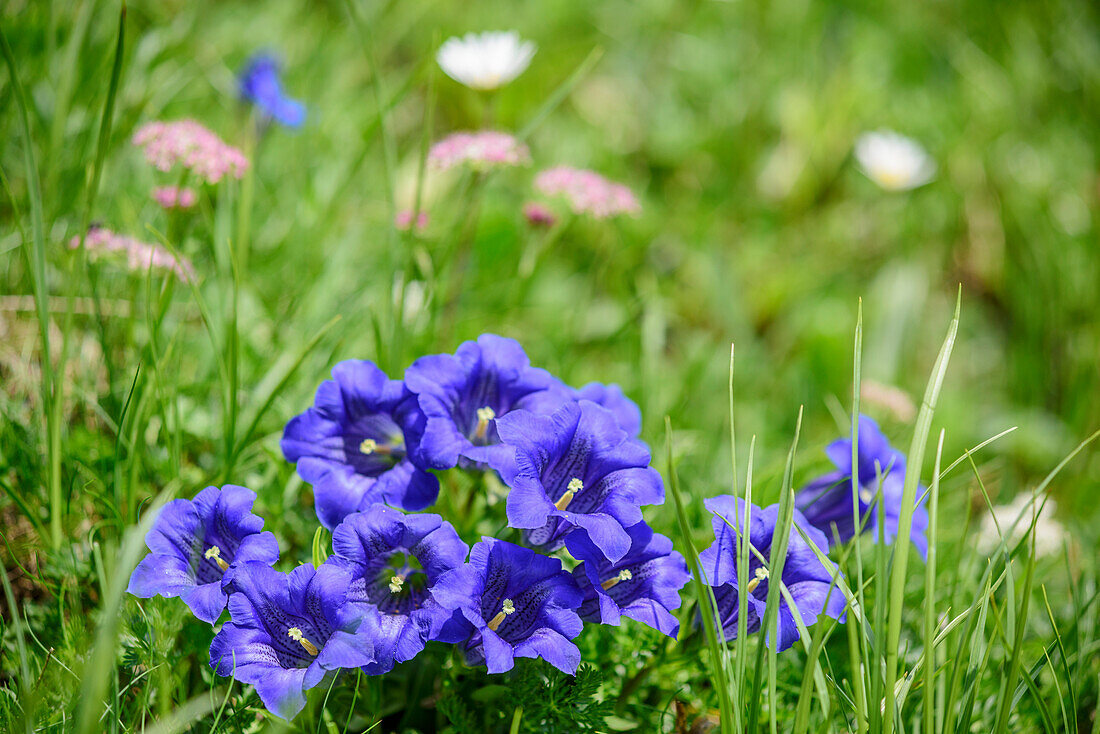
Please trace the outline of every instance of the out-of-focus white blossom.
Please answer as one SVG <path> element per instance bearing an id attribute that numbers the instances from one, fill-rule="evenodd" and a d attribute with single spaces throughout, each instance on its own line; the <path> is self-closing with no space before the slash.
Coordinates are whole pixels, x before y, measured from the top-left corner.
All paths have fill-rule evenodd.
<path id="1" fill-rule="evenodd" d="M 1031 524 L 1034 515 L 1042 503 L 1042 497 L 1035 497 L 1029 492 L 1021 492 L 1007 504 L 994 506 L 991 514 L 985 515 L 982 519 L 978 535 L 978 550 L 983 553 L 990 553 L 999 547 L 1001 536 L 996 529 L 999 525 L 1001 533 L 1008 533 L 1013 522 L 1023 513 L 1019 522 L 1006 539 L 1006 543 L 1011 546 L 1023 538 Z M 1066 531 L 1063 525 L 1053 517 L 1056 507 L 1054 499 L 1047 499 L 1038 518 L 1035 522 L 1034 535 L 1036 557 L 1055 555 L 1062 552 Z"/>
<path id="2" fill-rule="evenodd" d="M 936 164 L 920 144 L 909 138 L 888 130 L 881 130 L 862 134 L 855 144 L 855 155 L 862 172 L 884 189 L 894 191 L 913 189 L 929 182 L 936 173 Z"/>
<path id="3" fill-rule="evenodd" d="M 437 54 L 437 61 L 444 72 L 453 79 L 473 89 L 484 90 L 495 89 L 512 81 L 528 67 L 537 47 L 532 41 L 523 41 L 516 30 L 495 32 L 470 33 L 461 38 L 453 37 L 444 42 Z"/>

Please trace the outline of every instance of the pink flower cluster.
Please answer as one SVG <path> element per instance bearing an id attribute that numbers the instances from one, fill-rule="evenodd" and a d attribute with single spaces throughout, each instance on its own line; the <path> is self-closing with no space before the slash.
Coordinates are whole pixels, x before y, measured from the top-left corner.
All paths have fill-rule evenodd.
<path id="1" fill-rule="evenodd" d="M 187 209 L 193 207 L 197 201 L 197 194 L 193 189 L 184 187 L 184 188 L 173 186 L 155 187 L 152 192 L 152 196 L 157 203 L 164 209 Z"/>
<path id="2" fill-rule="evenodd" d="M 547 196 L 562 195 L 567 199 L 573 211 L 578 214 L 588 214 L 599 219 L 607 218 L 623 214 L 635 215 L 640 212 L 641 207 L 633 192 L 626 186 L 612 182 L 592 171 L 564 166 L 560 166 L 539 172 L 534 184 L 536 189 Z"/>
<path id="3" fill-rule="evenodd" d="M 204 181 L 215 184 L 228 174 L 240 179 L 248 166 L 248 161 L 240 150 L 225 143 L 214 133 L 194 120 L 148 123 L 139 129 L 132 140 L 134 144 L 144 149 L 146 160 L 160 171 L 168 171 L 178 163 Z"/>
<path id="4" fill-rule="evenodd" d="M 410 210 L 401 210 L 395 216 L 394 226 L 399 230 L 407 230 L 411 228 L 414 213 Z M 420 212 L 416 219 L 416 231 L 424 230 L 429 224 L 429 215 L 425 212 Z"/>
<path id="5" fill-rule="evenodd" d="M 492 131 L 455 133 L 434 144 L 429 153 L 429 160 L 436 166 L 444 170 L 466 162 L 477 167 L 511 166 L 529 163 L 531 153 L 526 145 L 507 133 Z"/>
<path id="6" fill-rule="evenodd" d="M 536 202 L 528 202 L 523 205 L 522 210 L 523 214 L 529 225 L 533 227 L 552 227 L 557 221 L 557 217 L 551 209 L 543 204 Z"/>
<path id="7" fill-rule="evenodd" d="M 130 237 L 120 235 L 104 228 L 95 227 L 88 232 L 84 239 L 84 245 L 89 254 L 96 257 L 117 254 L 125 255 L 128 268 L 133 271 L 143 273 L 152 268 L 173 272 L 184 281 L 192 281 L 195 276 L 194 268 L 190 262 L 185 259 L 178 259 L 170 252 L 161 246 L 142 242 Z M 80 248 L 80 236 L 70 239 L 69 248 L 74 249 Z"/>

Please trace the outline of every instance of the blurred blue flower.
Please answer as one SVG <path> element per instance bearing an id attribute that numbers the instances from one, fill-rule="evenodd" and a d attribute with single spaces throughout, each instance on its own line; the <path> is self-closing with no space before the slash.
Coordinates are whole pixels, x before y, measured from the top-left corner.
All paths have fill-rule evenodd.
<path id="1" fill-rule="evenodd" d="M 313 407 L 292 419 L 286 426 L 281 445 L 286 460 L 297 463 L 297 473 L 314 487 L 316 513 L 325 528 L 333 529 L 348 515 L 380 502 L 407 510 L 420 510 L 434 503 L 438 495 L 438 479 L 415 464 L 414 457 L 426 421 L 415 400 L 400 381 L 391 380 L 371 362 L 350 360 L 336 364 L 332 378 L 319 386 Z"/>
<path id="2" fill-rule="evenodd" d="M 514 340 L 490 334 L 483 334 L 477 340 L 462 343 L 454 355 L 429 355 L 416 360 L 406 371 L 405 384 L 418 398 L 420 407 L 428 419 L 420 446 L 422 461 L 432 469 L 447 469 L 459 465 L 482 468 L 510 452 L 500 446 L 495 421 L 513 410 L 524 408 L 548 413 L 572 396 L 545 370 L 533 368 L 519 343 Z"/>
<path id="3" fill-rule="evenodd" d="M 225 608 L 234 574 L 241 563 L 252 561 L 270 565 L 278 560 L 278 543 L 271 532 L 262 532 L 264 520 L 251 512 L 257 494 L 246 488 L 226 484 L 222 489 L 211 486 L 201 491 L 192 500 L 180 499 L 171 501 L 163 508 L 144 541 L 151 552 L 137 566 L 129 581 L 128 592 L 143 599 L 155 596 L 180 597 L 200 620 L 213 624 Z"/>
<path id="4" fill-rule="evenodd" d="M 605 384 L 597 382 L 593 382 L 583 386 L 575 391 L 577 399 L 589 400 L 598 404 L 612 412 L 621 428 L 627 433 L 630 438 L 638 438 L 641 432 L 642 424 L 642 417 L 639 406 L 626 396 L 620 386 L 613 384 Z"/>
<path id="5" fill-rule="evenodd" d="M 286 126 L 295 128 L 301 126 L 305 120 L 306 112 L 303 104 L 286 96 L 283 91 L 279 75 L 279 65 L 277 60 L 269 54 L 260 53 L 251 57 L 239 76 L 240 96 L 256 105 L 263 114 Z"/>
<path id="6" fill-rule="evenodd" d="M 643 521 L 627 529 L 631 544 L 627 554 L 615 562 L 609 562 L 584 531 L 569 534 L 566 543 L 569 553 L 583 562 L 573 570 L 573 577 L 584 592 L 584 600 L 578 612 L 582 620 L 619 626 L 621 616 L 632 618 L 675 638 L 680 624 L 671 611 L 679 608 L 681 603 L 680 591 L 690 578 L 684 558 L 674 550 L 670 539 L 654 532 Z"/>
<path id="7" fill-rule="evenodd" d="M 243 565 L 235 580 L 237 591 L 230 598 L 231 621 L 224 624 L 210 646 L 210 666 L 220 675 L 253 685 L 268 710 L 285 719 L 293 718 L 305 705 L 305 691 L 315 686 L 333 671 L 369 665 L 375 661 L 374 646 L 380 632 L 378 611 L 368 605 L 347 603 L 351 573 L 338 564 L 326 563 L 316 570 L 307 563 L 286 575 L 261 564 L 249 563 Z"/>
<path id="8" fill-rule="evenodd" d="M 494 465 L 510 489 L 507 500 L 507 516 L 511 527 L 531 530 L 526 539 L 533 545 L 556 549 L 574 528 L 584 528 L 594 545 L 612 562 L 620 560 L 630 548 L 631 540 L 625 529 L 642 521 L 640 506 L 664 502 L 664 488 L 659 474 L 649 466 L 650 454 L 642 442 L 629 438 L 610 411 L 590 401 L 568 402 L 548 417 L 525 411 L 514 411 L 497 420 L 497 429 L 504 444 L 513 450 L 512 455 Z"/>
<path id="9" fill-rule="evenodd" d="M 859 515 L 866 531 L 878 538 L 878 493 L 880 475 L 883 507 L 883 535 L 887 543 L 892 543 L 897 534 L 902 503 L 906 456 L 892 447 L 873 419 L 860 415 L 858 445 L 858 485 Z M 813 480 L 796 494 L 796 504 L 810 524 L 822 532 L 830 543 L 845 543 L 855 536 L 852 501 L 852 442 L 849 437 L 830 443 L 825 452 L 837 469 Z M 927 540 L 925 536 L 929 517 L 922 500 L 926 488 L 920 485 L 917 491 L 918 505 L 914 508 L 911 539 L 923 559 L 927 557 Z"/>
<path id="10" fill-rule="evenodd" d="M 713 587 L 725 638 L 732 641 L 737 636 L 738 606 L 737 540 L 734 528 L 742 528 L 745 504 L 743 499 L 725 495 L 706 500 L 704 504 L 716 516 L 711 520 L 716 541 L 700 554 L 700 566 L 705 581 Z M 813 625 L 821 613 L 841 620 L 844 614 L 845 600 L 842 591 L 836 587 L 829 589 L 837 569 L 827 568 L 796 529 L 792 526 L 782 573 L 782 580 L 795 604 L 805 627 Z M 761 509 L 752 504 L 748 532 L 743 534 L 751 543 L 747 579 L 746 631 L 751 634 L 759 630 L 765 610 L 769 583 L 769 566 L 772 562 L 771 546 L 778 519 L 778 504 Z M 786 650 L 800 637 L 788 601 L 780 595 L 778 651 Z M 800 512 L 794 510 L 793 520 L 823 553 L 826 546 L 824 535 L 808 524 Z M 773 631 L 769 629 L 766 639 L 772 645 Z M 763 560 L 751 551 L 754 547 Z"/>
<path id="11" fill-rule="evenodd" d="M 516 657 L 542 658 L 564 672 L 574 674 L 580 661 L 580 650 L 570 641 L 581 632 L 583 625 L 576 611 L 584 596 L 559 560 L 504 541 L 484 537 L 471 550 L 469 563 L 443 575 L 433 587 L 433 595 L 444 607 L 456 611 L 455 622 L 439 636 L 442 641 L 460 643 L 469 664 L 486 664 L 489 673 L 501 673 L 512 669 Z"/>
<path id="12" fill-rule="evenodd" d="M 412 659 L 423 649 L 426 641 L 435 638 L 453 613 L 437 604 L 433 594 L 433 586 L 442 574 L 462 566 L 469 550 L 450 524 L 434 514 L 405 515 L 382 505 L 373 505 L 365 511 L 349 515 L 333 532 L 332 544 L 334 553 L 353 572 L 348 601 L 369 603 L 381 612 L 381 630 L 376 643 L 376 661 L 363 669 L 369 674 L 387 673 L 397 663 Z"/>

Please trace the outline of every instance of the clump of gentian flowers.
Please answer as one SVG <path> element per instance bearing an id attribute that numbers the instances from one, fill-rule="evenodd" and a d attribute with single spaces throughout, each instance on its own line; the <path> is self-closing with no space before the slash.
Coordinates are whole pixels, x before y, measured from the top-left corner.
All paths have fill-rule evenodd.
<path id="1" fill-rule="evenodd" d="M 592 383 L 576 389 L 531 363 L 518 341 L 485 333 L 452 353 L 422 356 L 397 380 L 367 360 L 344 360 L 318 388 L 313 404 L 287 423 L 280 447 L 312 489 L 319 523 L 332 530 L 331 552 L 322 563 L 278 571 L 278 543 L 252 509 L 257 495 L 241 486 L 209 487 L 190 500 L 175 500 L 162 511 L 145 540 L 151 551 L 134 572 L 129 589 L 136 596 L 180 597 L 202 621 L 216 626 L 229 610 L 210 647 L 210 664 L 217 673 L 253 685 L 268 711 L 289 720 L 304 707 L 306 691 L 350 670 L 378 676 L 416 657 L 430 643 L 455 645 L 466 663 L 497 674 L 511 670 L 518 657 L 538 658 L 571 675 L 582 660 L 576 641 L 586 623 L 616 625 L 633 619 L 675 639 L 680 630 L 681 591 L 690 578 L 684 557 L 645 522 L 643 507 L 664 503 L 664 485 L 641 438 L 641 412 L 618 386 Z M 843 522 L 844 489 L 850 523 L 853 474 L 850 442 L 840 440 L 828 448 L 837 470 L 812 482 L 799 494 L 781 577 L 785 587 L 776 630 L 766 631 L 767 643 L 783 650 L 798 640 L 796 617 L 809 626 L 822 614 L 842 620 L 846 611 L 837 568 L 823 556 L 831 543 L 857 534 Z M 714 544 L 700 554 L 702 580 L 713 587 L 724 638 L 733 639 L 738 627 L 739 593 L 746 595 L 747 632 L 758 632 L 764 617 L 780 508 L 749 506 L 733 495 L 705 501 L 713 516 Z M 893 538 L 900 496 L 885 484 L 904 472 L 904 460 L 866 418 L 861 423 L 855 478 L 862 526 L 882 522 L 881 534 Z M 438 502 L 442 472 L 466 473 L 477 486 L 504 485 L 501 537 L 462 538 L 444 514 L 426 511 Z M 737 535 L 752 545 L 747 588 L 738 591 Z M 914 541 L 923 550 L 919 521 Z"/>
<path id="2" fill-rule="evenodd" d="M 592 383 L 576 390 L 531 362 L 515 340 L 486 333 L 453 353 L 421 356 L 396 380 L 368 361 L 344 360 L 318 388 L 314 404 L 288 422 L 281 443 L 283 453 L 313 490 L 318 522 L 332 531 L 332 552 L 320 566 L 302 565 L 287 573 L 275 569 L 279 548 L 252 510 L 255 494 L 241 487 L 208 488 L 191 500 L 175 500 L 161 513 L 146 540 L 151 552 L 134 573 L 129 590 L 139 596 L 180 596 L 202 620 L 215 626 L 226 608 L 230 612 L 211 644 L 210 663 L 217 673 L 253 685 L 269 711 L 288 720 L 305 706 L 305 692 L 347 669 L 377 676 L 417 656 L 429 641 L 456 645 L 467 663 L 497 674 L 512 669 L 516 657 L 541 658 L 564 672 L 574 673 L 582 658 L 574 641 L 587 623 L 619 625 L 627 617 L 675 637 L 681 589 L 690 579 L 684 558 L 645 523 L 641 507 L 664 502 L 664 487 L 640 438 L 641 412 L 618 387 Z M 461 538 L 447 518 L 429 511 L 440 494 L 439 472 L 489 473 L 509 489 L 502 515 L 504 537 Z"/>

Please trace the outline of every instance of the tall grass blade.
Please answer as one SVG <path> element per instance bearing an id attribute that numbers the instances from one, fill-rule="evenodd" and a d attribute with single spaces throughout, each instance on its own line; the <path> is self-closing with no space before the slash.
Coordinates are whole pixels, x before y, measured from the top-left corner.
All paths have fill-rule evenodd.
<path id="1" fill-rule="evenodd" d="M 930 490 L 928 537 L 927 535 L 928 549 L 925 571 L 924 632 L 923 654 L 927 662 L 925 667 L 923 705 L 923 715 L 924 729 L 928 734 L 935 734 L 935 685 L 937 661 L 935 643 L 937 619 L 936 611 L 938 514 L 941 460 L 945 431 L 941 429 L 937 445 L 933 477 Z"/>
<path id="2" fill-rule="evenodd" d="M 961 304 L 961 286 L 953 317 L 924 395 L 908 457 L 897 533 L 894 543 L 894 562 L 891 570 L 889 600 L 887 637 L 885 642 L 886 664 L 884 689 L 887 696 L 891 695 L 896 682 L 905 586 L 910 550 L 910 541 L 913 515 L 921 469 L 928 437 L 935 408 L 957 334 Z M 890 734 L 894 731 L 894 706 L 886 705 L 883 731 Z"/>
<path id="3" fill-rule="evenodd" d="M 779 622 L 780 585 L 772 581 L 768 586 L 765 611 L 760 627 L 763 637 L 757 651 L 751 691 L 761 691 L 764 664 L 767 657 L 769 676 L 768 684 L 770 723 L 773 734 L 777 731 L 776 712 L 776 692 L 775 669 L 776 652 L 779 642 Z M 800 436 L 803 412 L 800 406 L 793 442 L 788 453 L 783 476 L 776 528 L 769 550 L 768 579 L 781 580 L 786 558 L 794 507 L 792 481 L 794 458 Z M 748 731 L 755 731 L 758 725 L 761 700 L 761 696 L 755 694 L 751 701 L 748 723 Z M 770 637 L 770 645 L 765 641 Z"/>
<path id="4" fill-rule="evenodd" d="M 155 498 L 139 524 L 130 528 L 125 535 L 107 586 L 104 590 L 104 601 L 101 608 L 93 647 L 82 672 L 81 694 L 77 711 L 74 731 L 78 734 L 100 731 L 104 695 L 108 682 L 114 680 L 117 637 L 121 609 L 130 575 L 145 550 L 144 537 L 171 494 L 166 488 Z"/>
<path id="5" fill-rule="evenodd" d="M 710 656 L 711 681 L 718 696 L 721 734 L 732 734 L 737 731 L 734 727 L 734 715 L 729 694 L 729 679 L 722 642 L 719 638 L 721 627 L 716 604 L 711 588 L 706 584 L 700 566 L 699 556 L 692 539 L 691 526 L 687 516 L 673 461 L 671 438 L 672 432 L 671 421 L 666 415 L 666 455 L 670 494 L 673 498 L 679 526 L 687 552 L 686 557 L 690 568 L 702 618 L 702 625 Z"/>
<path id="6" fill-rule="evenodd" d="M 62 522 L 63 508 L 60 470 L 60 445 L 51 438 L 61 429 L 51 425 L 53 400 L 57 386 L 53 365 L 50 341 L 48 304 L 49 290 L 46 273 L 46 245 L 41 183 L 35 156 L 26 96 L 17 68 L 15 59 L 4 32 L 0 27 L 0 45 L 8 70 L 19 116 L 19 122 L 24 144 L 24 164 L 31 220 L 32 243 L 23 242 L 31 272 L 41 343 L 41 391 L 45 417 L 47 441 L 47 480 L 50 515 L 50 530 L 54 548 L 60 547 L 63 541 Z"/>

